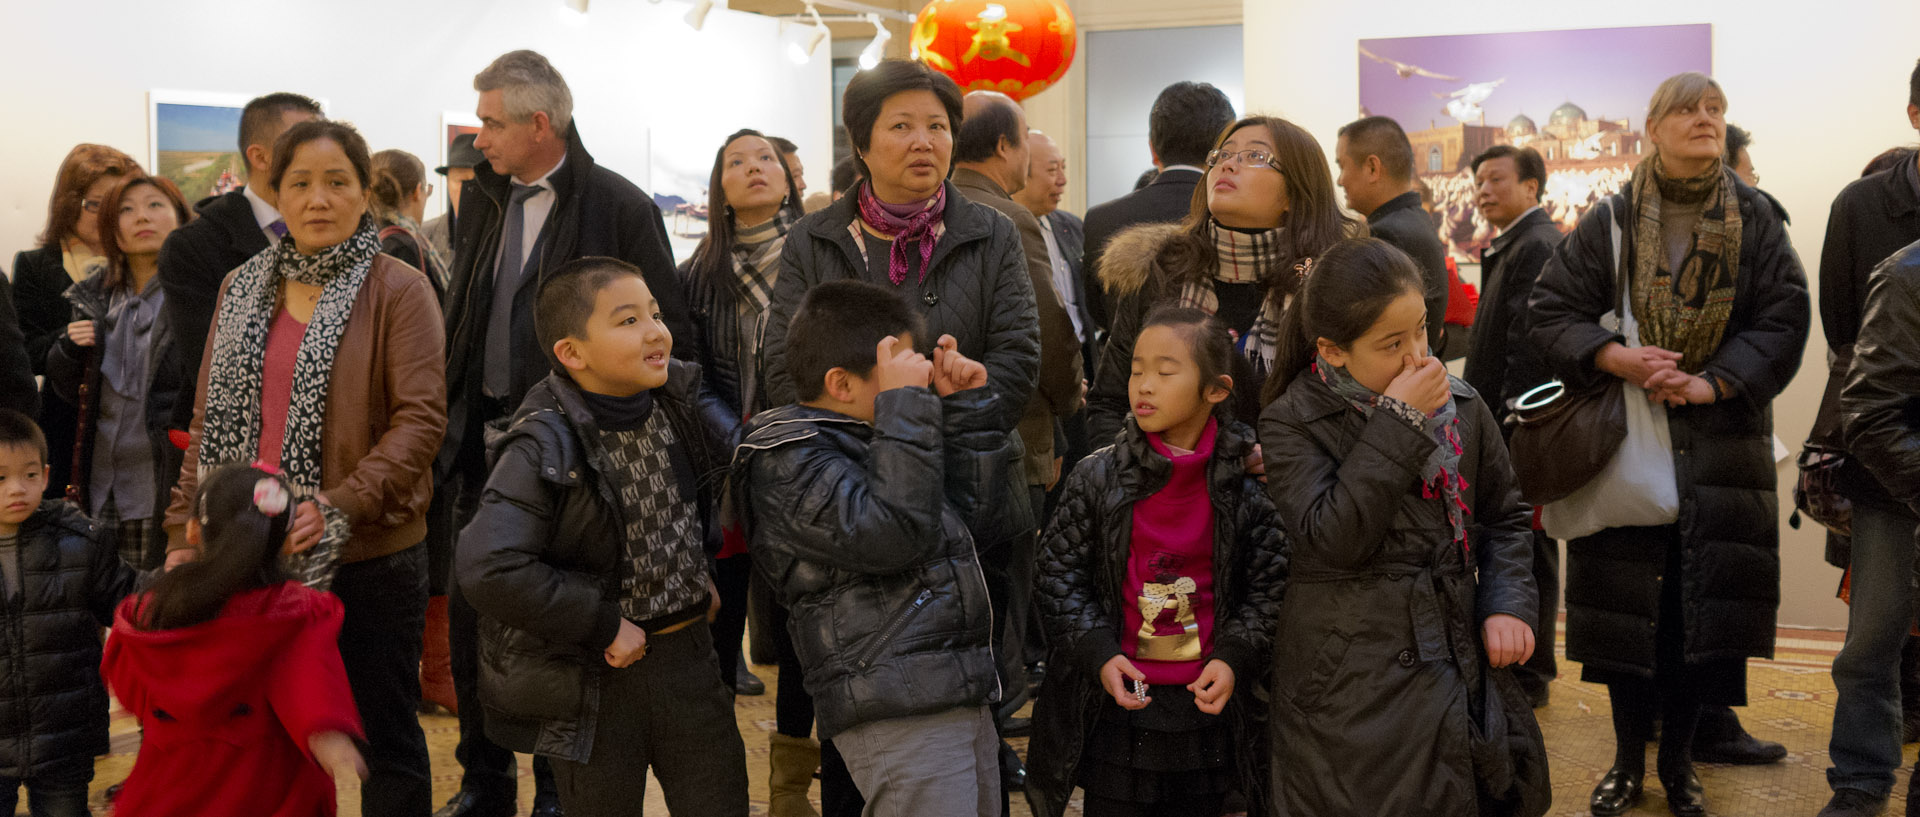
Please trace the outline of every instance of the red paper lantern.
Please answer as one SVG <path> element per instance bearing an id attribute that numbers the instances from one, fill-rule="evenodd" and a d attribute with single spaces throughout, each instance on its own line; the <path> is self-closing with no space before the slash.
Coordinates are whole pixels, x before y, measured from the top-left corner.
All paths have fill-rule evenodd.
<path id="1" fill-rule="evenodd" d="M 1073 16 L 1062 0 L 934 0 L 918 13 L 911 36 L 912 57 L 953 78 L 963 91 L 989 90 L 1002 92 L 1018 101 L 1047 89 L 1063 75 L 1070 66 L 1078 38 Z"/>

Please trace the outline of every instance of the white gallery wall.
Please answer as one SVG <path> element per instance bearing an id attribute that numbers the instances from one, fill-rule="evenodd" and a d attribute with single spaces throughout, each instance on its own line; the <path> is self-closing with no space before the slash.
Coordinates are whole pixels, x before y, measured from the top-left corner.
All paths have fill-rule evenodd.
<path id="1" fill-rule="evenodd" d="M 656 184 L 698 186 L 670 192 L 700 194 L 720 139 L 737 128 L 754 127 L 795 140 L 815 187 L 824 190 L 831 161 L 829 49 L 822 45 L 811 64 L 796 66 L 783 54 L 778 20 L 716 8 L 698 33 L 681 21 L 690 7 L 683 1 L 598 0 L 581 16 L 559 0 L 170 0 L 164 4 L 131 0 L 0 0 L 0 27 L 14 34 L 0 56 L 0 109 L 10 113 L 0 136 L 0 263 L 10 268 L 13 252 L 30 247 L 44 223 L 47 199 L 58 164 L 72 144 L 107 143 L 146 163 L 148 154 L 147 91 L 165 89 L 252 95 L 284 89 L 326 99 L 332 117 L 356 124 L 374 149 L 401 148 L 438 165 L 442 111 L 473 111 L 472 76 L 498 54 L 530 47 L 546 55 L 570 82 L 582 139 L 596 160 L 653 192 Z M 437 191 L 429 215 L 442 209 Z"/>
<path id="2" fill-rule="evenodd" d="M 1890 146 L 1914 144 L 1917 137 L 1906 121 L 1907 82 L 1920 52 L 1912 33 L 1920 30 L 1920 4 L 1906 0 L 1833 0 L 1811 7 L 1768 6 L 1733 0 L 1618 0 L 1608 3 L 1521 3 L 1463 0 L 1437 4 L 1423 0 L 1377 0 L 1361 5 L 1305 0 L 1245 0 L 1246 90 L 1250 109 L 1282 115 L 1309 129 L 1330 153 L 1337 127 L 1355 118 L 1358 105 L 1356 40 L 1367 38 L 1700 23 L 1713 24 L 1713 73 L 1729 95 L 1728 119 L 1754 133 L 1752 154 L 1764 188 L 1779 198 L 1792 216 L 1790 234 L 1811 279 L 1815 279 L 1831 200 L 1871 158 Z M 1783 582 L 1781 624 L 1844 628 L 1846 611 L 1833 596 L 1841 574 L 1822 560 L 1823 537 L 1810 521 L 1799 532 L 1786 527 L 1794 469 L 1790 458 L 1780 464 Z M 1817 315 L 1818 280 L 1811 280 L 1815 302 L 1813 330 L 1799 376 L 1774 405 L 1777 435 L 1796 453 L 1810 426 L 1826 380 L 1826 348 Z M 1627 55 L 1574 53 L 1540 71 L 1604 71 Z"/>

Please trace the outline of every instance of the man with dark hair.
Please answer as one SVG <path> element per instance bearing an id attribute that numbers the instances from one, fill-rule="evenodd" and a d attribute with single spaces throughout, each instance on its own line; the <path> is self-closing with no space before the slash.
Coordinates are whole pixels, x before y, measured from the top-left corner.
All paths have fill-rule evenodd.
<path id="1" fill-rule="evenodd" d="M 862 179 L 853 157 L 849 156 L 835 163 L 831 172 L 830 181 L 832 201 L 837 201 L 849 192 L 857 182 Z"/>
<path id="2" fill-rule="evenodd" d="M 768 141 L 782 154 L 794 182 L 793 198 L 797 201 L 803 201 L 806 195 L 807 185 L 804 176 L 804 169 L 797 144 L 785 138 L 777 136 L 768 136 Z"/>
<path id="3" fill-rule="evenodd" d="M 1537 348 L 1525 340 L 1530 327 L 1528 301 L 1535 281 L 1563 237 L 1540 203 L 1546 180 L 1544 161 L 1534 149 L 1500 145 L 1481 153 L 1471 163 L 1476 183 L 1476 207 L 1498 232 L 1482 258 L 1481 293 L 1463 377 L 1481 393 L 1506 434 L 1512 430 L 1512 399 L 1553 377 Z M 1558 542 L 1536 528 L 1532 572 L 1539 595 L 1539 616 L 1534 629 L 1535 643 L 1541 645 L 1526 662 L 1514 667 L 1515 675 L 1536 709 L 1548 703 L 1550 682 L 1558 675 L 1552 645 L 1556 634 L 1560 584 Z"/>
<path id="4" fill-rule="evenodd" d="M 683 358 L 694 359 L 694 334 L 659 209 L 646 193 L 610 169 L 597 165 L 579 136 L 570 89 L 561 74 L 541 54 L 524 50 L 503 54 L 473 79 L 479 97 L 476 113 L 483 124 L 474 144 L 486 160 L 475 167 L 475 179 L 464 186 L 446 306 L 448 350 L 448 426 L 436 467 L 436 510 L 427 536 L 450 536 L 467 525 L 489 475 L 482 429 L 489 423 L 512 415 L 530 389 L 549 374 L 548 358 L 535 333 L 534 305 L 538 285 L 568 261 L 587 256 L 609 256 L 639 267 Z M 518 770 L 512 753 L 488 740 L 485 715 L 477 700 L 476 616 L 455 587 L 449 601 L 450 640 L 461 727 L 457 756 L 465 768 L 461 789 L 436 817 L 502 817 L 513 813 Z M 536 817 L 557 813 L 557 800 L 544 763 L 536 763 Z"/>
<path id="5" fill-rule="evenodd" d="M 1223 130 L 1235 120 L 1236 113 L 1226 94 L 1210 84 L 1181 81 L 1167 86 L 1157 97 L 1149 116 L 1149 145 L 1156 173 L 1150 182 L 1126 195 L 1087 209 L 1085 220 L 1084 262 L 1081 269 L 1084 290 L 1090 295 L 1086 304 L 1102 334 L 1109 329 L 1110 304 L 1099 282 L 1100 259 L 1108 241 L 1126 228 L 1140 224 L 1178 222 L 1190 213 L 1194 187 L 1205 177 L 1204 160 Z"/>
<path id="6" fill-rule="evenodd" d="M 280 135 L 298 123 L 323 117 L 319 104 L 304 95 L 282 92 L 254 98 L 243 108 L 238 143 L 249 175 L 243 189 L 197 202 L 198 218 L 174 230 L 166 239 L 158 259 L 158 277 L 166 297 L 164 309 L 171 325 L 172 344 L 164 354 L 189 384 L 198 382 L 199 369 L 220 286 L 228 274 L 288 231 L 276 208 L 277 195 L 267 179 L 274 159 L 273 148 Z M 188 429 L 195 400 L 177 400 L 171 428 Z"/>
<path id="7" fill-rule="evenodd" d="M 1818 271 L 1821 321 L 1830 349 L 1830 380 L 1808 441 L 1847 451 L 1839 478 L 1840 492 L 1853 503 L 1851 548 L 1844 556 L 1830 550 L 1829 559 L 1851 568 L 1848 634 L 1831 672 L 1836 688 L 1827 777 L 1834 794 L 1820 817 L 1850 817 L 1879 814 L 1885 807 L 1899 767 L 1902 723 L 1891 715 L 1904 711 L 1899 689 L 1902 645 L 1913 618 L 1914 529 L 1919 522 L 1910 485 L 1898 484 L 1906 464 L 1894 464 L 1890 445 L 1910 444 L 1911 436 L 1898 433 L 1899 417 L 1910 416 L 1912 402 L 1890 393 L 1913 375 L 1884 353 L 1867 360 L 1874 351 L 1899 350 L 1912 332 L 1900 299 L 1909 297 L 1914 241 L 1920 241 L 1920 161 L 1910 157 L 1894 166 L 1850 183 L 1833 202 Z M 1920 63 L 1911 74 L 1907 115 L 1910 126 L 1920 130 Z M 1859 343 L 1862 360 L 1852 359 L 1865 321 L 1896 314 L 1878 334 L 1879 344 Z M 1859 376 L 1873 367 L 1894 381 L 1882 384 Z M 1876 450 L 1858 447 L 1869 440 Z"/>
<path id="8" fill-rule="evenodd" d="M 1399 124 L 1386 116 L 1370 116 L 1348 124 L 1338 130 L 1335 157 L 1338 173 L 1336 183 L 1345 191 L 1348 207 L 1367 219 L 1370 234 L 1402 250 L 1419 265 L 1425 284 L 1429 350 L 1440 350 L 1449 291 L 1445 252 L 1431 219 L 1421 207 L 1420 195 L 1415 186 L 1412 146 Z"/>
<path id="9" fill-rule="evenodd" d="M 965 96 L 963 122 L 956 135 L 952 183 L 968 200 L 994 208 L 1017 226 L 1037 306 L 1041 333 L 1041 363 L 1038 387 L 1029 399 L 1017 429 L 1025 449 L 1024 472 L 1035 510 L 1043 506 L 1045 493 L 1057 479 L 1054 441 L 1058 423 L 1078 411 L 1082 404 L 1082 370 L 1079 346 L 1072 323 L 1052 282 L 1052 266 L 1042 228 L 1034 215 L 1010 196 L 1026 188 L 1030 167 L 1030 147 L 1024 113 L 1014 100 L 997 92 L 977 91 Z M 1028 613 L 1036 535 L 1016 538 L 1014 547 L 1003 552 L 1012 584 L 1008 598 L 993 600 L 1007 611 L 1005 639 L 996 643 L 1011 692 L 1002 708 L 1002 721 L 1019 707 Z M 1018 757 L 1008 751 L 1009 768 L 1018 769 Z"/>

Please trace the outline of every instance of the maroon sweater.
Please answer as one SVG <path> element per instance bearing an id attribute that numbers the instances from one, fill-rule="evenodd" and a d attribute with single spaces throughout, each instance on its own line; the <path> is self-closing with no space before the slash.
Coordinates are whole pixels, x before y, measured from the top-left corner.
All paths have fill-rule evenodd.
<path id="1" fill-rule="evenodd" d="M 1206 474 L 1214 447 L 1217 423 L 1210 420 L 1194 453 L 1182 455 L 1172 452 L 1157 432 L 1146 435 L 1152 448 L 1172 462 L 1171 477 L 1161 490 L 1135 504 L 1123 596 L 1127 603 L 1123 614 L 1122 649 L 1153 685 L 1183 685 L 1196 681 L 1213 646 L 1214 604 L 1213 580 L 1214 518 Z"/>

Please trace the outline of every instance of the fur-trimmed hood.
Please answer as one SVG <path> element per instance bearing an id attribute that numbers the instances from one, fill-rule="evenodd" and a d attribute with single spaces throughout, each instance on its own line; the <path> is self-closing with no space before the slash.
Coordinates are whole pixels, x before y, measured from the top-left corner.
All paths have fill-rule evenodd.
<path id="1" fill-rule="evenodd" d="M 1161 258 L 1169 244 L 1186 232 L 1180 222 L 1141 224 L 1119 232 L 1108 242 L 1102 254 L 1098 273 L 1102 287 L 1114 298 L 1126 297 L 1141 291 L 1154 276 L 1153 271 L 1158 267 L 1164 275 L 1173 273 L 1162 265 Z"/>

